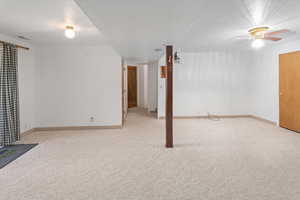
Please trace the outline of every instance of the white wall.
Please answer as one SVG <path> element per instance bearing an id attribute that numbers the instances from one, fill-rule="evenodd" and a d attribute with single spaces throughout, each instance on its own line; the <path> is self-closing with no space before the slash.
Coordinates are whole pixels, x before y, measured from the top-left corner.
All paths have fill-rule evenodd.
<path id="1" fill-rule="evenodd" d="M 232 51 L 211 51 L 196 53 L 181 53 L 182 61 L 183 64 L 174 64 L 174 116 L 191 116 L 206 115 L 207 112 L 220 115 L 232 115 L 249 114 L 279 123 L 279 55 L 281 54 L 300 50 L 300 40 L 277 44 L 269 44 L 262 49 L 242 52 Z M 165 106 L 165 79 L 158 79 L 158 116 L 164 116 Z M 159 66 L 165 65 L 165 56 L 159 60 Z M 160 72 L 158 71 L 158 77 Z"/>
<path id="2" fill-rule="evenodd" d="M 124 114 L 123 119 L 125 120 L 127 116 L 128 112 L 128 70 L 126 61 L 123 59 L 122 59 L 123 75 L 123 116 Z"/>
<path id="3" fill-rule="evenodd" d="M 139 65 L 138 63 L 137 68 L 137 92 L 138 97 L 137 99 L 138 103 L 138 107 L 145 108 L 149 107 L 148 106 L 148 66 L 144 64 Z"/>
<path id="4" fill-rule="evenodd" d="M 121 58 L 110 46 L 82 46 L 72 46 L 64 47 L 56 46 L 39 47 L 39 58 L 38 62 L 39 66 L 37 86 L 38 84 L 37 123 L 37 127 L 84 126 L 97 126 L 122 125 L 122 75 Z M 89 120 L 94 116 L 94 121 Z"/>
<path id="5" fill-rule="evenodd" d="M 143 94 L 144 102 L 144 108 L 148 108 L 148 86 L 149 88 L 148 83 L 148 65 L 144 65 L 143 69 L 144 68 L 143 80 L 144 78 L 144 96 Z"/>
<path id="6" fill-rule="evenodd" d="M 22 45 L 30 48 L 29 52 L 28 50 L 18 49 L 18 65 L 20 116 L 20 122 L 21 132 L 24 132 L 32 128 L 37 127 L 66 126 L 81 126 L 90 125 L 94 126 L 121 125 L 122 121 L 122 87 L 121 58 L 110 46 L 74 46 L 64 47 L 52 46 L 38 47 L 26 42 L 4 35 L 0 35 L 0 40 Z M 90 122 L 90 117 L 94 117 L 94 122 Z"/>
<path id="7" fill-rule="evenodd" d="M 205 51 L 197 53 L 181 53 L 181 64 L 174 64 L 174 78 L 173 82 L 174 94 L 174 116 L 202 116 L 207 115 L 207 113 L 218 115 L 246 115 L 250 113 L 250 109 L 249 104 L 251 103 L 249 99 L 250 94 L 250 84 L 249 73 L 252 61 L 252 52 L 248 51 L 241 52 L 237 51 L 224 50 L 222 51 Z M 159 91 L 158 100 L 159 107 L 158 114 L 159 117 L 164 116 L 165 108 L 165 79 L 159 79 L 158 87 Z M 165 65 L 165 56 L 160 61 L 159 65 Z"/>
<path id="8" fill-rule="evenodd" d="M 158 61 L 154 61 L 156 62 L 152 62 L 148 63 L 148 100 L 148 111 L 156 111 L 157 109 L 157 96 L 158 90 L 157 86 L 158 82 L 158 74 L 157 76 L 158 70 Z"/>
<path id="9" fill-rule="evenodd" d="M 11 42 L 30 47 L 29 51 L 19 49 L 18 67 L 19 71 L 20 113 L 21 129 L 22 133 L 34 127 L 100 125 L 120 125 L 122 117 L 121 104 L 121 58 L 108 46 L 98 46 L 40 47 L 36 47 L 26 42 L 0 34 L 0 40 Z M 243 52 L 231 51 L 210 51 L 195 53 L 181 53 L 182 64 L 174 64 L 174 116 L 193 116 L 206 115 L 208 111 L 212 114 L 227 115 L 252 114 L 278 123 L 279 113 L 279 101 L 278 97 L 279 71 L 278 57 L 280 53 L 285 53 L 300 50 L 300 41 L 268 46 L 258 51 L 247 51 Z M 149 64 L 148 79 L 148 106 L 154 108 L 157 103 L 159 117 L 164 115 L 165 105 L 165 80 L 158 78 L 156 88 L 158 95 L 151 87 L 153 79 L 149 77 L 154 73 L 159 77 L 159 66 L 165 65 L 165 57 L 159 59 L 159 63 Z M 157 65 L 156 72 L 152 71 L 154 65 Z M 90 122 L 90 117 L 94 117 L 94 122 Z M 140 75 L 146 76 L 143 70 Z M 142 93 L 144 99 L 146 94 Z"/>
<path id="10" fill-rule="evenodd" d="M 270 45 L 260 50 L 255 53 L 253 69 L 251 76 L 252 78 L 251 82 L 253 83 L 252 92 L 253 90 L 252 97 L 253 106 L 252 110 L 254 115 L 279 123 L 279 54 L 291 52 L 300 50 L 300 40 L 276 45 Z"/>
<path id="11" fill-rule="evenodd" d="M 30 48 L 30 50 L 18 49 L 18 74 L 19 94 L 20 116 L 20 126 L 21 132 L 24 132 L 31 129 L 31 128 L 35 127 L 35 113 L 36 97 L 35 99 L 36 93 L 35 83 L 36 75 L 36 54 L 35 56 L 36 48 L 27 42 L 20 40 L 7 36 L 0 34 L 0 40 L 16 44 L 25 46 Z"/>
<path id="12" fill-rule="evenodd" d="M 160 60 L 159 58 L 158 64 L 159 68 L 157 71 L 158 82 L 157 87 L 157 93 L 158 91 L 157 98 L 157 118 L 165 116 L 165 111 L 166 93 L 166 83 L 165 79 L 162 79 L 160 74 L 161 72 L 160 66 L 161 67 L 166 65 L 166 57 L 164 54 Z"/>

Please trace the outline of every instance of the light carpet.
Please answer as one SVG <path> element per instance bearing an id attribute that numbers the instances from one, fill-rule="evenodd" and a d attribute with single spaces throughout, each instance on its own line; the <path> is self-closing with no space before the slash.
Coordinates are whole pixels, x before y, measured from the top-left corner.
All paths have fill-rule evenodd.
<path id="1" fill-rule="evenodd" d="M 140 112 L 130 112 L 125 127 L 121 130 L 56 131 L 48 132 L 38 132 L 26 135 L 22 138 L 22 143 L 39 143 L 39 145 L 21 157 L 0 170 L 0 199 L 11 200 L 94 200 L 98 199 L 106 200 L 210 200 L 300 200 L 300 135 L 251 118 L 225 119 L 218 121 L 213 121 L 206 119 L 181 119 L 175 120 L 174 125 L 175 149 L 164 149 L 164 121 L 155 119 Z"/>

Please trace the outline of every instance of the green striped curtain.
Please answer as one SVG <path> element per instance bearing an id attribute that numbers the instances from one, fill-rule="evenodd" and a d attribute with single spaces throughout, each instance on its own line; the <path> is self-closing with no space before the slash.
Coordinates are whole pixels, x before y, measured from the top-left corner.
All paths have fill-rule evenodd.
<path id="1" fill-rule="evenodd" d="M 0 146 L 4 146 L 9 145 L 15 142 L 20 139 L 20 134 L 19 111 L 18 92 L 17 69 L 18 68 L 17 63 L 17 47 L 14 45 L 6 43 L 0 45 Z"/>

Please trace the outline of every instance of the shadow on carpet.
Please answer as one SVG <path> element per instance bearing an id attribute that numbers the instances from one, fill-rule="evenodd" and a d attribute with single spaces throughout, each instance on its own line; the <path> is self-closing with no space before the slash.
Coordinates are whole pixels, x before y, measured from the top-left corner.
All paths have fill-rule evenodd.
<path id="1" fill-rule="evenodd" d="M 13 161 L 33 148 L 39 144 L 14 144 L 16 145 L 11 145 L 0 148 L 0 169 L 1 169 L 11 162 Z"/>

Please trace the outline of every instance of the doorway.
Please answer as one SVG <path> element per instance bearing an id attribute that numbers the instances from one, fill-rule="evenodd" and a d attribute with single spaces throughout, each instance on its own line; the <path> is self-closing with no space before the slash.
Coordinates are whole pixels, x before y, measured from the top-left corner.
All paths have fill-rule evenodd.
<path id="1" fill-rule="evenodd" d="M 279 69 L 280 77 L 279 100 L 280 102 L 280 126 L 284 128 L 298 132 L 300 132 L 300 86 L 299 88 L 300 82 L 300 51 L 295 52 L 284 54 L 279 55 L 280 71 Z"/>
<path id="2" fill-rule="evenodd" d="M 127 79 L 128 83 L 128 108 L 138 107 L 137 106 L 137 67 L 135 66 L 128 66 L 128 75 Z"/>

